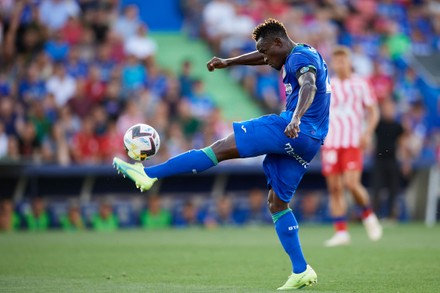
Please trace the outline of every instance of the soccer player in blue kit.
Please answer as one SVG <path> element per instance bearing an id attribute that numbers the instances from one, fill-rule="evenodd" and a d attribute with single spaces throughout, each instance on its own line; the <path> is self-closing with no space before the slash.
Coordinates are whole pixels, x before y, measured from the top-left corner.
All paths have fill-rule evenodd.
<path id="1" fill-rule="evenodd" d="M 310 162 L 321 147 L 328 131 L 330 98 L 330 87 L 326 63 L 315 49 L 305 44 L 298 44 L 290 39 L 283 24 L 274 19 L 268 19 L 253 30 L 253 38 L 256 42 L 256 51 L 226 59 L 214 57 L 207 64 L 208 71 L 212 71 L 236 65 L 268 65 L 277 70 L 282 70 L 287 97 L 286 110 L 279 115 L 273 114 L 242 122 L 233 122 L 234 133 L 201 150 L 192 150 L 174 157 L 163 163 L 155 166 L 144 168 L 141 163 L 131 164 L 118 158 L 114 158 L 114 164 L 117 169 L 132 180 L 141 191 L 150 189 L 157 179 L 184 173 L 198 173 L 212 167 L 225 160 L 266 155 L 263 164 L 269 190 L 268 204 L 279 239 L 292 263 L 292 273 L 285 284 L 277 290 L 299 289 L 317 282 L 317 274 L 307 263 L 302 252 L 298 234 L 298 224 L 289 204 Z"/>

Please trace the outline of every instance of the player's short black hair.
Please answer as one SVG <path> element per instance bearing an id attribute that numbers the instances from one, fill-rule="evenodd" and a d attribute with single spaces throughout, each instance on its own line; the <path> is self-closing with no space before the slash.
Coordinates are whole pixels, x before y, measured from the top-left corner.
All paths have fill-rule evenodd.
<path id="1" fill-rule="evenodd" d="M 268 36 L 287 38 L 288 37 L 286 29 L 284 25 L 279 21 L 275 19 L 271 18 L 270 18 L 268 19 L 267 19 L 262 23 L 257 26 L 253 31 L 252 36 L 255 41 L 259 41 L 257 40 L 261 38 L 265 38 Z"/>

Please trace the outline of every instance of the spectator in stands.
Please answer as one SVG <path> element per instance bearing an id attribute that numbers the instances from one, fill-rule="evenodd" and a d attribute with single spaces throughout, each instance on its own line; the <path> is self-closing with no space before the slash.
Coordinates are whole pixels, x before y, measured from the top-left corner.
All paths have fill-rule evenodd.
<path id="1" fill-rule="evenodd" d="M 215 0 L 208 2 L 203 11 L 203 18 L 206 36 L 207 40 L 216 55 L 220 52 L 220 46 L 223 35 L 224 32 L 222 28 L 223 24 L 227 23 L 231 23 L 235 16 L 235 9 L 233 5 L 227 0 Z"/>
<path id="2" fill-rule="evenodd" d="M 5 129 L 4 125 L 0 120 L 0 161 L 8 156 L 8 146 L 9 142 L 8 141 L 9 139 L 5 131 Z"/>
<path id="3" fill-rule="evenodd" d="M 192 227 L 197 226 L 201 224 L 199 213 L 195 204 L 192 200 L 187 200 L 183 205 L 176 215 L 173 220 L 173 225 L 176 227 L 181 227 L 179 228 L 188 227 Z"/>
<path id="4" fill-rule="evenodd" d="M 46 231 L 49 227 L 49 217 L 46 208 L 45 201 L 40 197 L 33 197 L 31 204 L 31 208 L 30 212 L 24 215 L 24 218 L 27 229 L 31 231 Z"/>
<path id="5" fill-rule="evenodd" d="M 232 125 L 226 122 L 222 116 L 221 112 L 219 108 L 214 108 L 211 112 L 209 117 L 203 121 L 202 127 L 202 131 L 196 134 L 193 144 L 201 146 L 208 145 L 220 139 L 232 131 Z"/>
<path id="6" fill-rule="evenodd" d="M 158 66 L 158 65 L 153 62 L 152 61 L 149 65 L 148 74 L 148 81 L 147 86 L 152 95 L 157 99 L 161 99 L 166 95 L 168 88 L 168 79 L 166 73 L 163 72 Z"/>
<path id="7" fill-rule="evenodd" d="M 69 99 L 65 107 L 70 110 L 70 113 L 79 118 L 82 119 L 89 115 L 93 106 L 93 101 L 86 96 L 85 91 L 85 83 L 86 85 L 85 79 L 78 79 L 76 82 L 75 91 L 74 96 Z M 62 104 L 57 106 L 61 108 L 64 108 Z"/>
<path id="8" fill-rule="evenodd" d="M 119 16 L 114 23 L 112 28 L 115 33 L 121 38 L 125 40 L 135 35 L 138 28 L 141 23 L 139 19 L 138 12 L 138 8 L 134 5 L 127 5 L 123 10 L 123 14 Z"/>
<path id="9" fill-rule="evenodd" d="M 126 152 L 122 143 L 123 139 L 123 133 L 119 132 L 116 125 L 116 121 L 114 119 L 110 118 L 106 125 L 106 131 L 99 138 L 99 147 L 101 151 L 102 162 L 107 163 L 111 163 L 115 156 L 125 156 Z"/>
<path id="10" fill-rule="evenodd" d="M 367 78 L 369 78 L 373 73 L 373 63 L 371 59 L 364 51 L 364 49 L 360 44 L 356 44 L 353 48 L 352 55 L 352 60 L 353 68 L 356 73 L 362 77 Z"/>
<path id="11" fill-rule="evenodd" d="M 119 117 L 117 124 L 118 131 L 122 134 L 130 127 L 135 124 L 140 123 L 145 119 L 135 100 L 128 100 L 125 105 L 125 109 Z"/>
<path id="12" fill-rule="evenodd" d="M 89 27 L 84 27 L 79 44 L 76 45 L 79 51 L 79 58 L 85 62 L 90 63 L 94 60 L 96 51 L 96 43 L 95 36 L 92 29 Z"/>
<path id="13" fill-rule="evenodd" d="M 60 107 L 66 104 L 68 100 L 74 96 L 76 88 L 76 84 L 75 79 L 70 76 L 66 73 L 65 64 L 60 63 L 55 64 L 54 73 L 47 81 L 46 86 L 47 91 L 55 96 L 56 103 Z"/>
<path id="14" fill-rule="evenodd" d="M 95 164 L 100 162 L 101 152 L 99 146 L 99 142 L 98 138 L 95 133 L 96 124 L 92 117 L 85 117 L 82 122 L 82 126 L 80 131 L 74 135 L 71 146 L 71 151 L 73 158 L 74 162 L 82 164 Z"/>
<path id="15" fill-rule="evenodd" d="M 121 86 L 119 81 L 112 80 L 112 81 L 107 84 L 106 91 L 103 101 L 103 105 L 106 111 L 109 115 L 109 117 L 115 120 L 117 119 L 122 111 L 123 102 L 121 100 Z"/>
<path id="16" fill-rule="evenodd" d="M 316 223 L 322 222 L 323 218 L 322 212 L 320 209 L 322 206 L 321 201 L 324 196 L 324 194 L 316 190 L 312 190 L 300 195 L 301 198 L 299 206 L 300 220 L 298 221 L 308 221 Z"/>
<path id="17" fill-rule="evenodd" d="M 157 50 L 157 45 L 155 41 L 148 36 L 148 27 L 144 24 L 140 24 L 136 30 L 136 32 L 133 36 L 127 37 L 124 46 L 126 55 L 132 55 L 139 59 L 149 61 L 153 57 Z"/>
<path id="18" fill-rule="evenodd" d="M 46 94 L 46 89 L 44 81 L 39 75 L 38 69 L 35 64 L 31 64 L 27 69 L 26 77 L 19 81 L 18 90 L 19 99 L 25 103 L 29 103 L 32 101 L 36 101 L 41 102 Z"/>
<path id="19" fill-rule="evenodd" d="M 249 192 L 248 199 L 248 209 L 246 212 L 245 220 L 245 224 L 254 225 L 268 224 L 272 222 L 271 216 L 267 208 L 267 201 L 265 196 L 262 190 L 258 189 L 253 189 Z"/>
<path id="20" fill-rule="evenodd" d="M 406 130 L 408 134 L 407 142 L 407 146 L 409 149 L 410 157 L 416 159 L 419 157 L 422 151 L 428 131 L 427 127 L 426 118 L 425 108 L 422 101 L 419 100 L 412 103 L 409 110 L 403 115 L 402 120 L 402 125 Z"/>
<path id="21" fill-rule="evenodd" d="M 267 66 L 262 66 L 257 69 L 257 75 L 254 93 L 257 98 L 260 99 L 265 108 L 267 108 L 269 112 L 278 112 L 281 104 L 279 90 L 279 76 L 277 72 Z"/>
<path id="22" fill-rule="evenodd" d="M 94 34 L 96 42 L 99 43 L 103 43 L 109 31 L 109 17 L 111 17 L 111 15 L 108 10 L 104 8 L 100 8 L 98 9 L 92 10 L 90 15 L 90 19 L 88 22 Z"/>
<path id="23" fill-rule="evenodd" d="M 92 222 L 92 226 L 94 230 L 99 231 L 114 231 L 118 229 L 118 219 L 113 213 L 111 204 L 107 201 L 102 201 L 100 204 L 99 209 L 99 213 L 93 216 Z"/>
<path id="24" fill-rule="evenodd" d="M 65 106 L 59 109 L 59 118 L 56 124 L 60 127 L 60 132 L 63 137 L 62 139 L 63 139 L 69 144 L 71 144 L 75 135 L 81 128 L 81 122 L 78 116 L 72 114 L 71 109 L 67 106 Z"/>
<path id="25" fill-rule="evenodd" d="M 10 97 L 5 97 L 0 100 L 0 120 L 4 124 L 6 134 L 17 137 L 19 132 L 23 129 L 24 121 L 22 114 L 17 111 L 18 105 L 15 100 Z"/>
<path id="26" fill-rule="evenodd" d="M 188 148 L 188 142 L 185 136 L 181 125 L 176 122 L 172 122 L 169 126 L 167 136 L 168 138 L 165 143 L 166 143 L 168 151 L 171 156 L 174 156 L 184 151 Z"/>
<path id="27" fill-rule="evenodd" d="M 233 208 L 233 204 L 231 198 L 226 196 L 223 196 L 215 200 L 215 206 L 211 207 L 206 216 L 204 220 L 204 225 L 208 228 L 212 228 L 218 226 L 228 226 L 236 224 L 233 213 L 234 212 Z"/>
<path id="28" fill-rule="evenodd" d="M 157 195 L 149 195 L 148 200 L 147 209 L 141 213 L 140 218 L 141 224 L 144 228 L 149 229 L 161 229 L 170 227 L 171 223 L 171 216 L 170 212 L 165 209 L 161 207 L 161 198 Z"/>
<path id="29" fill-rule="evenodd" d="M 400 171 L 400 167 L 398 161 L 398 154 L 400 153 L 404 159 L 402 163 L 403 169 L 408 173 L 411 166 L 408 159 L 407 151 L 404 147 L 405 143 L 405 132 L 401 123 L 396 120 L 395 106 L 394 101 L 388 99 L 382 102 L 381 109 L 381 118 L 375 130 L 376 136 L 376 142 L 375 159 L 373 171 L 373 205 L 376 212 L 381 216 L 382 208 L 380 194 L 383 187 L 386 189 L 386 212 L 384 217 L 390 219 L 397 219 L 397 214 L 395 209 L 397 196 L 399 191 Z"/>
<path id="30" fill-rule="evenodd" d="M 186 138 L 192 140 L 196 134 L 200 131 L 202 125 L 202 121 L 191 114 L 191 109 L 188 100 L 184 99 L 185 100 L 181 100 L 178 106 L 178 125 L 180 125 Z"/>
<path id="31" fill-rule="evenodd" d="M 104 81 L 102 80 L 100 68 L 97 66 L 91 66 L 89 69 L 87 78 L 86 79 L 84 87 L 84 93 L 88 99 L 89 99 L 95 104 L 99 104 L 103 100 L 106 90 L 106 85 Z"/>
<path id="32" fill-rule="evenodd" d="M 40 154 L 41 150 L 41 144 L 38 139 L 36 134 L 36 130 L 34 124 L 28 120 L 24 125 L 22 130 L 19 135 L 18 140 L 18 144 L 20 156 L 25 159 L 31 161 L 37 159 Z"/>
<path id="33" fill-rule="evenodd" d="M 56 163 L 60 165 L 65 166 L 69 165 L 71 162 L 69 146 L 64 133 L 62 132 L 63 128 L 60 124 L 53 124 L 51 131 L 50 136 L 46 137 L 43 142 L 42 149 L 42 157 L 43 161 Z"/>
<path id="34" fill-rule="evenodd" d="M 6 97 L 10 95 L 11 95 L 12 88 L 11 86 L 11 82 L 12 81 L 8 80 L 7 76 L 4 72 L 0 72 L 0 97 Z"/>
<path id="35" fill-rule="evenodd" d="M 373 89 L 379 104 L 383 100 L 391 96 L 393 90 L 394 84 L 393 80 L 390 75 L 386 73 L 380 63 L 376 61 L 373 65 L 373 73 L 370 79 L 370 83 Z"/>
<path id="36" fill-rule="evenodd" d="M 203 6 L 202 1 L 196 0 L 186 0 L 181 2 L 183 13 L 185 17 L 184 24 L 184 29 L 188 34 L 190 38 L 196 39 L 202 34 L 203 22 Z"/>
<path id="37" fill-rule="evenodd" d="M 190 60 L 185 60 L 182 64 L 181 71 L 179 76 L 180 90 L 180 96 L 188 98 L 188 97 L 192 96 L 192 90 L 194 81 L 194 77 L 192 75 L 192 66 L 193 66 Z"/>
<path id="38" fill-rule="evenodd" d="M 108 83 L 106 82 L 110 82 L 111 77 L 112 73 L 116 66 L 116 64 L 115 60 L 113 60 L 111 53 L 111 45 L 107 43 L 101 44 L 98 48 L 96 59 L 94 65 L 98 67 L 100 71 L 100 76 L 102 81 Z"/>
<path id="39" fill-rule="evenodd" d="M 203 119 L 208 118 L 215 107 L 214 103 L 211 96 L 205 89 L 203 81 L 199 79 L 194 81 L 192 90 L 193 94 L 189 97 L 189 101 L 192 114 L 196 117 L 203 120 Z"/>
<path id="40" fill-rule="evenodd" d="M 88 65 L 87 63 L 80 59 L 80 52 L 77 46 L 74 46 L 70 48 L 65 65 L 67 74 L 71 76 L 76 79 L 80 78 L 84 78 L 87 76 L 88 70 Z"/>
<path id="41" fill-rule="evenodd" d="M 402 32 L 397 22 L 389 21 L 387 28 L 387 37 L 385 43 L 387 47 L 389 53 L 392 60 L 398 62 L 403 55 L 409 50 L 411 45 L 410 43 L 411 41 L 409 37 Z"/>
<path id="42" fill-rule="evenodd" d="M 35 58 L 35 64 L 37 68 L 37 70 L 39 74 L 39 78 L 46 81 L 47 83 L 47 79 L 51 77 L 54 71 L 54 64 L 47 54 L 43 52 L 40 52 Z M 47 93 L 47 89 L 46 87 L 46 91 Z"/>
<path id="43" fill-rule="evenodd" d="M 76 16 L 80 13 L 79 7 L 76 1 L 68 0 L 43 0 L 39 8 L 40 21 L 45 25 L 51 30 L 56 30 L 60 29 L 64 26 L 70 16 Z"/>
<path id="44" fill-rule="evenodd" d="M 62 216 L 60 220 L 61 226 L 61 228 L 65 231 L 73 231 L 84 230 L 85 226 L 82 218 L 79 206 L 76 204 L 70 204 L 67 214 Z"/>
<path id="45" fill-rule="evenodd" d="M 19 217 L 14 210 L 13 204 L 11 200 L 9 199 L 4 199 L 0 201 L 0 231 L 13 231 L 18 229 L 20 225 L 20 219 Z"/>
<path id="46" fill-rule="evenodd" d="M 127 91 L 127 95 L 133 94 L 134 92 L 138 90 L 146 84 L 147 80 L 147 72 L 144 66 L 140 62 L 134 55 L 129 55 L 126 62 L 122 68 L 122 85 L 124 90 Z"/>
<path id="47" fill-rule="evenodd" d="M 222 34 L 220 45 L 220 49 L 222 53 L 227 53 L 235 49 L 240 49 L 245 48 L 250 46 L 254 46 L 251 36 L 252 31 L 256 24 L 254 20 L 249 16 L 241 11 L 238 5 L 235 5 L 234 10 L 235 10 L 233 15 L 229 21 L 222 22 L 219 28 Z"/>
<path id="48" fill-rule="evenodd" d="M 80 42 L 83 31 L 83 26 L 79 18 L 74 16 L 69 16 L 68 20 L 67 21 L 59 32 L 60 33 L 61 33 L 65 40 L 68 45 L 71 46 L 77 45 Z"/>
<path id="49" fill-rule="evenodd" d="M 50 40 L 46 42 L 45 48 L 45 52 L 51 59 L 52 60 L 56 62 L 60 62 L 64 61 L 67 58 L 70 48 L 69 44 L 67 43 L 63 34 L 62 31 L 56 31 L 53 36 Z"/>

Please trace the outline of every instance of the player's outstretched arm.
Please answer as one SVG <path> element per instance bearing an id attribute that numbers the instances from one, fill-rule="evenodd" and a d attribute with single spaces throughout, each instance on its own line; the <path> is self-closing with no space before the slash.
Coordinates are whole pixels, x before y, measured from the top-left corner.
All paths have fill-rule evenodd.
<path id="1" fill-rule="evenodd" d="M 213 71 L 216 69 L 220 69 L 236 65 L 266 65 L 263 55 L 256 50 L 255 51 L 234 57 L 225 59 L 216 57 L 214 57 L 207 63 L 207 67 L 209 71 Z"/>
<path id="2" fill-rule="evenodd" d="M 301 119 L 312 103 L 314 99 L 317 88 L 316 87 L 316 79 L 315 74 L 311 72 L 307 72 L 299 77 L 298 81 L 300 86 L 298 97 L 298 101 L 297 106 L 293 114 L 292 119 L 284 131 L 285 135 L 291 138 L 297 138 L 300 131 L 300 127 Z"/>

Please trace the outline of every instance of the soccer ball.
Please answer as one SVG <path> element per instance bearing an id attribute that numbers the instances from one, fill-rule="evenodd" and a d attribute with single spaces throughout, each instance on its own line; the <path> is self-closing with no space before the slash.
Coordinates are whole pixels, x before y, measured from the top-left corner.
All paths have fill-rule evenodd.
<path id="1" fill-rule="evenodd" d="M 132 126 L 125 132 L 124 139 L 124 146 L 128 156 L 134 160 L 143 161 L 152 157 L 157 153 L 160 147 L 160 139 L 159 135 L 155 129 L 149 125 L 145 124 L 137 124 Z"/>

